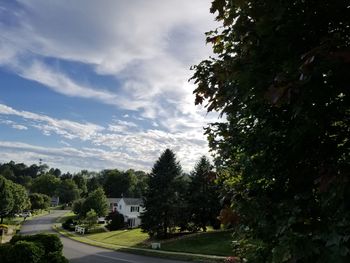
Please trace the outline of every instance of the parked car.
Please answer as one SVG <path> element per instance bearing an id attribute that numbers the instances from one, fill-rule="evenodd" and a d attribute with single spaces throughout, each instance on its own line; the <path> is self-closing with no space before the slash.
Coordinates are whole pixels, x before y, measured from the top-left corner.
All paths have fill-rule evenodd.
<path id="1" fill-rule="evenodd" d="M 97 221 L 98 221 L 98 224 L 105 224 L 106 222 L 105 217 L 99 217 Z"/>

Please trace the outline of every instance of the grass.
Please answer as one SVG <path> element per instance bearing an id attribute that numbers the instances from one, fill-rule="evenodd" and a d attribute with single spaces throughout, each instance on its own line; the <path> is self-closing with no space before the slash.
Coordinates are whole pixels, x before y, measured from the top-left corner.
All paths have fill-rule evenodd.
<path id="1" fill-rule="evenodd" d="M 166 242 L 161 245 L 163 250 L 180 252 L 184 252 L 200 254 L 208 254 L 213 255 L 228 256 L 232 255 L 232 249 L 231 245 L 232 237 L 232 231 L 221 231 L 219 232 L 215 232 L 201 233 L 187 237 L 181 238 Z"/>
<path id="2" fill-rule="evenodd" d="M 73 219 L 77 217 L 77 215 L 72 211 L 70 211 L 68 212 L 61 217 L 60 217 L 55 221 L 58 223 L 62 223 L 71 218 Z"/>
<path id="3" fill-rule="evenodd" d="M 132 246 L 141 247 L 145 247 L 144 243 L 149 239 L 148 234 L 144 233 L 139 229 L 134 229 L 130 230 L 120 230 L 107 232 L 103 233 L 93 234 L 89 234 L 85 235 L 85 237 L 92 240 L 109 244 L 112 244 L 122 246 L 129 246 L 134 247 Z"/>
<path id="4" fill-rule="evenodd" d="M 222 262 L 222 258 L 228 256 L 232 256 L 232 250 L 231 245 L 232 235 L 232 231 L 214 231 L 211 229 L 205 233 L 199 233 L 186 235 L 167 240 L 160 241 L 161 245 L 161 250 L 151 250 L 149 236 L 138 228 L 134 229 L 112 231 L 100 233 L 93 233 L 81 235 L 66 231 L 56 225 L 54 229 L 64 235 L 75 240 L 92 245 L 117 250 L 127 251 L 133 253 L 147 255 L 151 255 L 176 259 L 189 260 L 193 260 L 197 262 Z M 61 223 L 70 218 L 77 217 L 73 212 L 68 212 L 56 222 Z"/>

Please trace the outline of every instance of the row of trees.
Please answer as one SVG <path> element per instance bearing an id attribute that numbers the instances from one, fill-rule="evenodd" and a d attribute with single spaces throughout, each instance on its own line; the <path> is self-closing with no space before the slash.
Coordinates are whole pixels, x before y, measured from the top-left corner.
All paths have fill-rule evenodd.
<path id="1" fill-rule="evenodd" d="M 208 223 L 217 228 L 221 226 L 217 218 L 219 214 L 221 206 L 219 200 L 219 189 L 215 182 L 216 176 L 210 163 L 206 157 L 202 157 L 189 177 L 184 176 L 181 167 L 174 154 L 170 149 L 166 149 L 154 165 L 149 181 L 149 187 L 144 197 L 144 204 L 146 211 L 141 215 L 142 223 L 141 228 L 151 236 L 156 236 L 159 238 L 163 238 L 167 237 L 169 233 L 175 232 L 177 227 L 180 227 L 180 231 L 186 230 L 195 231 L 202 229 L 205 231 Z"/>
<path id="2" fill-rule="evenodd" d="M 71 203 L 75 200 L 86 197 L 88 193 L 102 187 L 108 197 L 119 197 L 122 195 L 130 197 L 141 197 L 144 193 L 147 187 L 148 175 L 142 171 L 137 171 L 130 169 L 126 171 L 121 171 L 117 169 L 104 170 L 100 172 L 91 172 L 84 170 L 73 175 L 69 173 L 63 173 L 58 169 L 50 168 L 46 165 L 35 165 L 27 166 L 21 163 L 17 164 L 11 161 L 0 165 L 0 172 L 5 178 L 21 185 L 31 192 L 44 194 L 51 197 L 56 196 L 60 197 L 60 203 Z"/>

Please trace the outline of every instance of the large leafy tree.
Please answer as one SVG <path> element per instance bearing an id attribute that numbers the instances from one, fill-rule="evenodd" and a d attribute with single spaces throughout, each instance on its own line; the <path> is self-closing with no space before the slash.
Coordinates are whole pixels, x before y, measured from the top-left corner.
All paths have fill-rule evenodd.
<path id="1" fill-rule="evenodd" d="M 103 216 L 107 215 L 108 209 L 108 204 L 106 196 L 103 189 L 99 188 L 88 194 L 87 198 L 84 200 L 81 208 L 81 212 L 80 217 L 85 217 L 88 212 L 92 209 L 95 211 L 98 216 Z"/>
<path id="2" fill-rule="evenodd" d="M 33 193 L 29 195 L 31 205 L 31 209 L 36 210 L 48 209 L 50 206 L 51 202 L 51 198 L 48 196 L 44 194 L 38 193 Z"/>
<path id="3" fill-rule="evenodd" d="M 7 216 L 13 209 L 14 205 L 14 200 L 10 185 L 11 183 L 10 181 L 5 179 L 4 177 L 0 176 L 0 215 L 1 221 L 0 220 L 1 225 L 3 222 L 3 218 Z"/>
<path id="4" fill-rule="evenodd" d="M 122 195 L 127 197 L 130 196 L 131 177 L 129 173 L 122 172 L 116 169 L 112 169 L 114 170 L 107 170 L 103 171 L 104 175 L 104 183 L 103 187 L 108 197 L 121 197 Z"/>
<path id="5" fill-rule="evenodd" d="M 349 2 L 345 0 L 327 1 L 300 0 L 282 1 L 266 1 L 214 0 L 211 9 L 222 26 L 207 34 L 207 41 L 212 44 L 216 56 L 203 61 L 195 67 L 194 80 L 197 86 L 195 90 L 197 105 L 206 102 L 207 111 L 220 111 L 227 121 L 211 124 L 207 129 L 208 138 L 228 194 L 232 199 L 233 206 L 239 214 L 241 223 L 239 228 L 235 251 L 252 262 L 348 262 L 350 254 L 348 234 L 350 230 L 350 209 L 348 200 L 350 196 L 349 183 L 349 157 L 350 111 L 349 107 L 350 59 L 350 37 Z"/>
<path id="6" fill-rule="evenodd" d="M 213 173 L 213 168 L 208 159 L 204 156 L 202 156 L 196 165 L 194 171 L 191 173 L 187 199 L 189 215 L 189 220 L 193 225 L 194 230 L 198 230 L 201 228 L 206 232 L 206 227 L 209 223 L 215 227 L 220 226 L 217 221 L 217 218 L 220 212 L 221 205 L 219 199 L 219 193 L 217 184 L 215 183 L 216 175 L 214 171 Z"/>
<path id="7" fill-rule="evenodd" d="M 13 214 L 26 209 L 30 208 L 30 204 L 31 205 L 29 197 L 27 191 L 22 185 L 14 183 L 10 183 L 10 190 L 12 193 L 14 201 L 14 204 L 11 213 Z"/>
<path id="8" fill-rule="evenodd" d="M 71 203 L 75 200 L 79 198 L 80 194 L 80 189 L 79 191 L 78 187 L 75 182 L 71 179 L 67 179 L 62 181 L 58 185 L 56 193 L 58 194 L 61 203 Z"/>
<path id="9" fill-rule="evenodd" d="M 181 203 L 179 192 L 182 189 L 178 189 L 180 179 L 182 172 L 181 166 L 177 160 L 175 155 L 170 149 L 166 149 L 159 158 L 154 165 L 149 180 L 149 188 L 144 197 L 144 206 L 146 210 L 141 216 L 142 220 L 141 228 L 151 236 L 166 237 L 170 231 L 172 231 L 176 225 L 177 213 L 178 210 L 175 205 Z"/>
<path id="10" fill-rule="evenodd" d="M 32 192 L 39 193 L 41 193 L 52 197 L 53 196 L 57 194 L 57 189 L 60 184 L 60 179 L 56 178 L 54 175 L 50 174 L 47 173 L 39 176 L 33 180 L 31 188 Z"/>

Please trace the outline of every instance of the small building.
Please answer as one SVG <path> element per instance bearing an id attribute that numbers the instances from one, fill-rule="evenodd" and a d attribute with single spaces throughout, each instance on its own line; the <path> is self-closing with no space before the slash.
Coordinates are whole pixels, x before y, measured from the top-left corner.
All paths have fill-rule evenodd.
<path id="1" fill-rule="evenodd" d="M 142 198 L 127 198 L 124 197 L 120 198 L 108 198 L 108 200 L 110 211 L 116 211 L 123 215 L 124 216 L 124 220 L 130 228 L 134 228 L 139 226 L 141 223 L 140 214 L 144 211 Z"/>
<path id="2" fill-rule="evenodd" d="M 54 196 L 52 197 L 51 198 L 51 207 L 55 207 L 59 205 L 59 197 L 58 196 Z"/>

